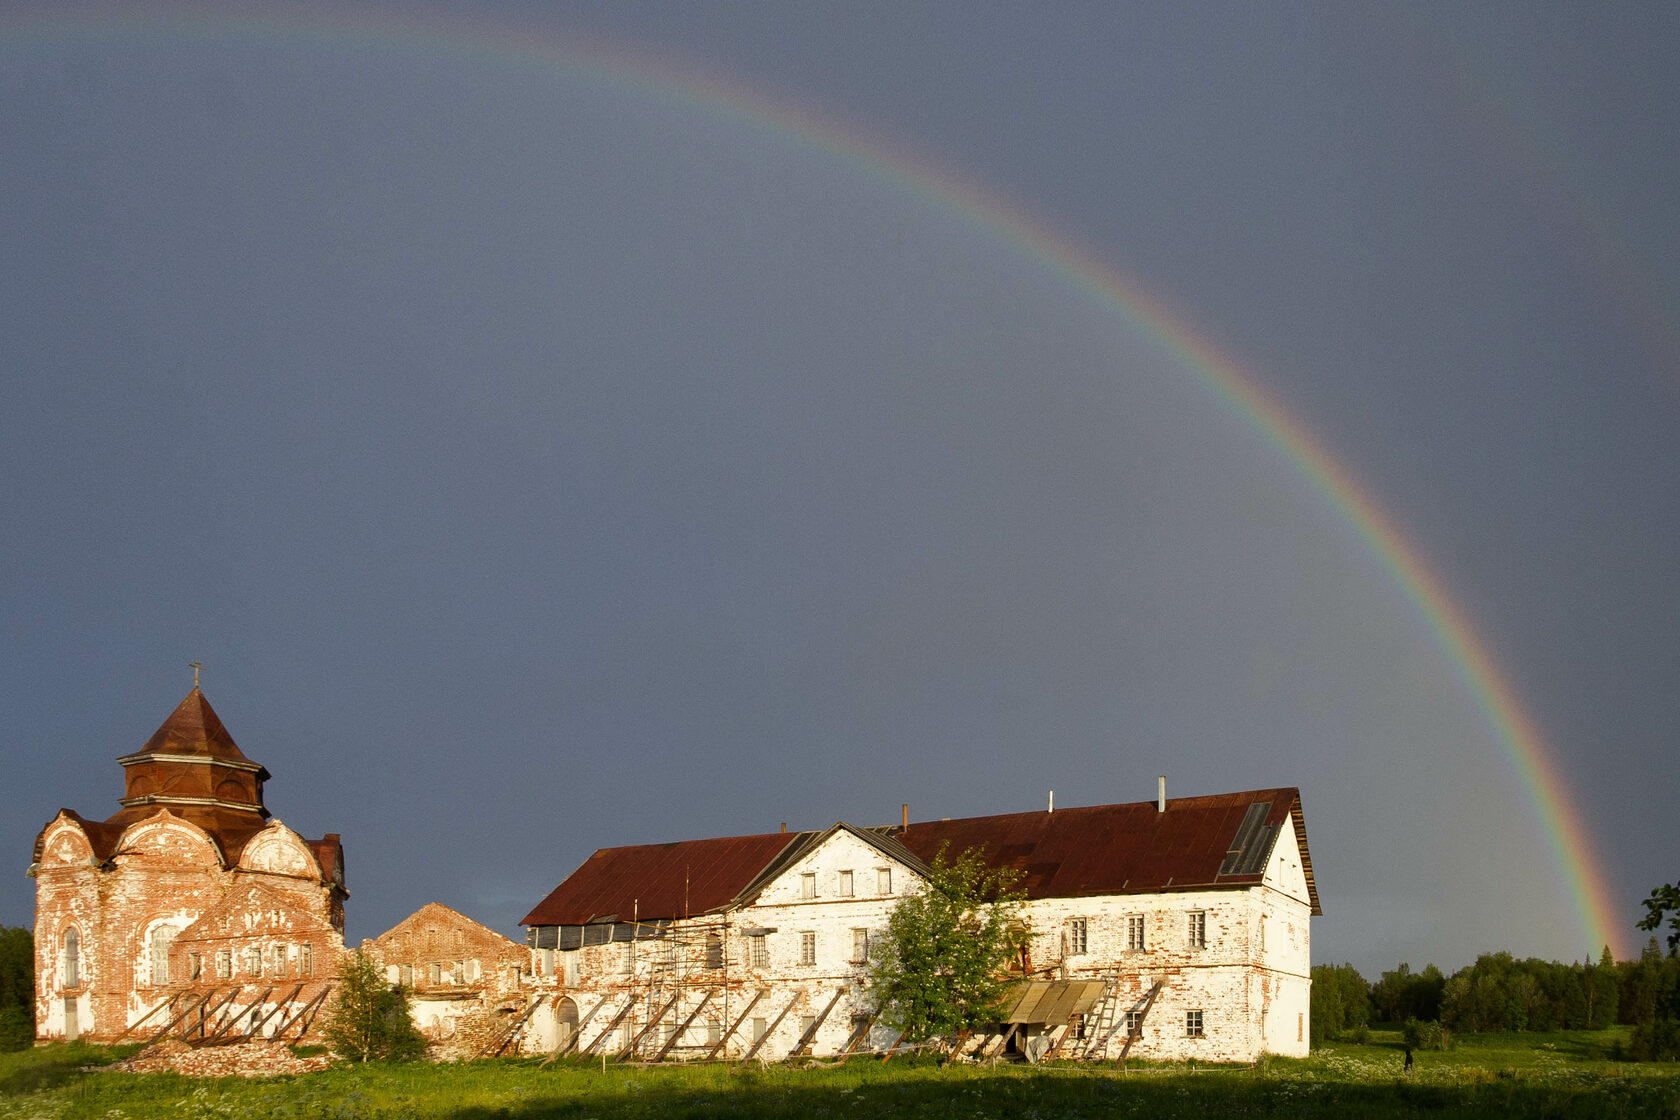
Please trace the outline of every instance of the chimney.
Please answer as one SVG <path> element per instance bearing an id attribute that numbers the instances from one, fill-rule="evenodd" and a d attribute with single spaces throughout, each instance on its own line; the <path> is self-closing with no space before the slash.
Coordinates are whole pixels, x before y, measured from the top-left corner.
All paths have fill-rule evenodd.
<path id="1" fill-rule="evenodd" d="M 788 830 L 786 821 L 782 821 L 780 827 L 781 833 L 785 834 Z"/>
<path id="2" fill-rule="evenodd" d="M 1051 788 L 1049 792 L 1047 812 L 1052 813 L 1054 812 L 1054 792 Z"/>
<path id="3" fill-rule="evenodd" d="M 909 825 L 908 812 L 908 804 L 904 802 L 901 806 L 901 828 L 906 831 Z"/>
<path id="4" fill-rule="evenodd" d="M 1158 813 L 1164 813 L 1166 808 L 1166 779 L 1164 775 L 1158 776 L 1158 786 L 1157 807 Z"/>

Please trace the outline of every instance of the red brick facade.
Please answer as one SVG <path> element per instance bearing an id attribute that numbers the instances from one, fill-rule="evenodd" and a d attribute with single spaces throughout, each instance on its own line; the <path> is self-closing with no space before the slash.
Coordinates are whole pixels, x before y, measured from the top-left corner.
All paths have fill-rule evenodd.
<path id="1" fill-rule="evenodd" d="M 271 817 L 261 799 L 268 771 L 242 754 L 196 686 L 139 752 L 118 759 L 126 771 L 122 810 L 100 822 L 64 809 L 38 834 L 30 874 L 36 878 L 36 1018 L 38 1038 L 111 1040 L 143 1020 L 140 1036 L 162 1027 L 177 1009 L 197 1005 L 201 1037 L 236 1016 L 242 1025 L 264 1019 L 269 1033 L 320 992 L 335 972 L 343 947 L 344 870 L 337 834 L 310 842 Z"/>

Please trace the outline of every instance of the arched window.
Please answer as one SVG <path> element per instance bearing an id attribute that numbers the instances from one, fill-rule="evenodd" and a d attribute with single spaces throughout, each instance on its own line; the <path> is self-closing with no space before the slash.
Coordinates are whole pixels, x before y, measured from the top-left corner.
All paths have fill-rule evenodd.
<path id="1" fill-rule="evenodd" d="M 154 985 L 167 984 L 170 979 L 169 954 L 176 935 L 176 930 L 170 925 L 158 925 L 152 932 L 150 942 L 151 966 L 151 980 Z"/>
<path id="2" fill-rule="evenodd" d="M 79 935 L 76 928 L 72 927 L 65 931 L 63 946 L 64 961 L 63 968 L 63 987 L 74 987 L 80 984 L 79 965 Z"/>

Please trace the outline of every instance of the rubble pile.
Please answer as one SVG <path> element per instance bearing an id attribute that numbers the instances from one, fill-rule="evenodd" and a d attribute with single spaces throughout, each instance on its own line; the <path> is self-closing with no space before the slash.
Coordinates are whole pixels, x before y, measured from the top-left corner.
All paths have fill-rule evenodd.
<path id="1" fill-rule="evenodd" d="M 333 1062 L 329 1054 L 298 1058 L 285 1044 L 264 1040 L 254 1040 L 237 1044 L 194 1048 L 181 1040 L 163 1040 L 145 1048 L 128 1059 L 103 1068 L 115 1071 L 148 1073 L 170 1071 L 193 1077 L 221 1077 L 225 1076 L 266 1077 L 298 1074 L 327 1069 Z"/>

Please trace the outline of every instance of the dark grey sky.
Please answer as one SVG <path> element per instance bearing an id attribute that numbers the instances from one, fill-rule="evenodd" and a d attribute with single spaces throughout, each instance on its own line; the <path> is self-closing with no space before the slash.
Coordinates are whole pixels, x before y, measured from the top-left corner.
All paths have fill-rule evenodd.
<path id="1" fill-rule="evenodd" d="M 273 771 L 269 807 L 302 832 L 345 836 L 352 938 L 374 935 L 433 898 L 505 929 L 597 846 L 792 827 L 999 812 L 1152 797 L 1157 772 L 1175 795 L 1299 784 L 1327 915 L 1314 926 L 1316 959 L 1459 966 L 1487 948 L 1571 959 L 1594 951 L 1540 821 L 1455 662 L 1325 496 L 1191 371 L 1015 240 L 895 178 L 648 73 L 683 70 L 872 136 L 990 191 L 1132 278 L 1228 353 L 1352 470 L 1444 581 L 1534 719 L 1591 834 L 1625 947 L 1649 887 L 1680 875 L 1676 577 L 1680 572 L 1680 225 L 1672 179 L 1680 160 L 1680 13 L 1646 6 L 505 4 L 417 9 L 187 8 L 139 4 L 125 17 L 0 6 L 0 654 L 6 698 L 0 837 L 18 873 L 0 881 L 0 923 L 30 921 L 29 841 L 58 807 L 114 812 L 120 767 L 190 687 L 189 660 L 241 748 Z M 652 59 L 611 73 L 580 58 Z"/>

